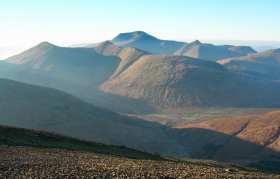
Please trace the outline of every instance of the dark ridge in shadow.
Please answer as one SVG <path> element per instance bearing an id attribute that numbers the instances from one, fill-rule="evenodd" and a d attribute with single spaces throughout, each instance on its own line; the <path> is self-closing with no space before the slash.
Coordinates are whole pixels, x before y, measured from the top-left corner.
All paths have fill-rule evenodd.
<path id="1" fill-rule="evenodd" d="M 199 128 L 195 128 L 177 129 L 172 128 L 170 131 L 171 135 L 183 144 L 187 148 L 191 151 L 191 158 L 198 159 L 206 159 L 239 164 L 245 166 L 249 166 L 260 170 L 269 172 L 280 173 L 280 153 L 261 145 L 235 137 L 234 135 L 230 135 L 211 130 Z"/>

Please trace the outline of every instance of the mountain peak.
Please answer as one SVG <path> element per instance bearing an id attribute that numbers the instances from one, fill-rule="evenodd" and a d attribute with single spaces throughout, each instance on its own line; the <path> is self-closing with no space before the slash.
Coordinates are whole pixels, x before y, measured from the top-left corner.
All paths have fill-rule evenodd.
<path id="1" fill-rule="evenodd" d="M 115 45 L 113 43 L 108 40 L 101 42 L 96 45 L 96 47 L 105 47 L 111 45 Z"/>
<path id="2" fill-rule="evenodd" d="M 198 45 L 202 44 L 199 40 L 196 40 L 192 42 L 190 43 L 192 44 Z"/>
<path id="3" fill-rule="evenodd" d="M 141 39 L 157 39 L 157 38 L 143 31 L 132 31 L 134 32 L 121 33 L 112 40 L 113 41 L 119 41 L 130 40 L 134 39 L 132 40 Z"/>
<path id="4" fill-rule="evenodd" d="M 54 47 L 55 45 L 50 43 L 50 42 L 45 41 L 40 43 L 35 47 Z"/>
<path id="5" fill-rule="evenodd" d="M 122 48 L 118 46 L 107 40 L 107 41 L 102 42 L 96 45 L 94 48 L 97 53 L 102 54 L 107 56 L 116 55 L 120 52 Z"/>

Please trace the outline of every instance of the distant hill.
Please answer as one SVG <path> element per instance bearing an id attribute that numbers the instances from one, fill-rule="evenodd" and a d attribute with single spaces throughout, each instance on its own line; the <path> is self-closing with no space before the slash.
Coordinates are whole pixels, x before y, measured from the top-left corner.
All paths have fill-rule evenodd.
<path id="1" fill-rule="evenodd" d="M 184 45 L 180 48 L 174 53 L 175 55 L 186 56 L 207 60 L 215 61 L 220 60 L 226 58 L 242 56 L 253 53 L 256 53 L 256 51 L 250 47 L 246 46 L 241 46 L 221 45 L 217 45 L 217 46 L 210 44 L 206 44 L 199 42 L 201 41 L 196 40 L 196 41 Z"/>
<path id="2" fill-rule="evenodd" d="M 270 50 L 253 54 L 250 54 L 246 56 L 233 58 L 226 59 L 219 61 L 220 64 L 233 71 L 253 78 L 278 81 L 280 80 L 280 49 L 276 49 L 274 50 Z"/>
<path id="3" fill-rule="evenodd" d="M 23 66 L 31 69 L 29 70 L 34 70 L 42 75 L 47 76 L 56 80 L 71 83 L 78 85 L 92 85 L 96 86 L 102 83 L 108 79 L 112 74 L 117 67 L 119 63 L 119 59 L 113 57 L 109 57 L 97 54 L 93 49 L 87 48 L 73 48 L 59 47 L 54 45 L 47 42 L 44 42 L 18 55 L 6 59 L 7 62 Z"/>
<path id="4" fill-rule="evenodd" d="M 118 95 L 126 96 L 138 99 L 144 99 L 157 106 L 164 107 L 174 107 L 187 106 L 192 107 L 196 106 L 205 107 L 209 106 L 236 107 L 262 107 L 266 106 L 275 107 L 280 105 L 279 101 L 280 97 L 277 89 L 257 81 L 249 80 L 231 72 L 222 66 L 215 62 L 184 57 L 176 56 L 145 55 L 141 57 L 118 76 L 108 81 L 101 85 L 101 90 Z"/>
<path id="5" fill-rule="evenodd" d="M 162 40 L 148 34 L 142 31 L 133 31 L 135 32 L 121 33 L 111 40 L 111 42 L 119 46 L 124 47 L 132 47 L 137 48 L 150 53 L 157 54 L 172 54 L 178 49 L 186 43 L 182 42 L 173 41 L 167 40 Z"/>

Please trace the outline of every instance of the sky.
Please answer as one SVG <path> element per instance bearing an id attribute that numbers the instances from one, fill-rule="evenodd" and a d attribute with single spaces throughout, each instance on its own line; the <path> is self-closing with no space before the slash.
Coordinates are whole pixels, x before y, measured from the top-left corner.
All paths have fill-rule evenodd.
<path id="1" fill-rule="evenodd" d="M 43 41 L 48 41 L 57 45 L 66 46 L 71 44 L 97 42 L 110 39 L 122 32 L 127 32 L 141 30 L 162 39 L 172 39 L 186 41 L 197 39 L 207 41 L 238 41 L 242 40 L 247 41 L 280 41 L 280 0 L 0 0 L 0 47 L 28 47 L 33 46 Z"/>

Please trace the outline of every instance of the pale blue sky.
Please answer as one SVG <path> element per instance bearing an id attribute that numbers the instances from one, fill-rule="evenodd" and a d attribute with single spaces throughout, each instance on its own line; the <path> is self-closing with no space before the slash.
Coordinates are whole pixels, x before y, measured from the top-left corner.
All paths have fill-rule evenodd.
<path id="1" fill-rule="evenodd" d="M 207 40 L 255 40 L 280 41 L 280 0 L 0 0 L 0 47 L 9 46 L 31 46 L 43 41 L 48 41 L 60 45 L 67 45 L 75 43 L 92 42 L 96 42 L 112 38 L 121 32 L 126 32 L 138 30 L 142 30 L 163 39 L 173 39 L 187 41 L 194 39 Z"/>

